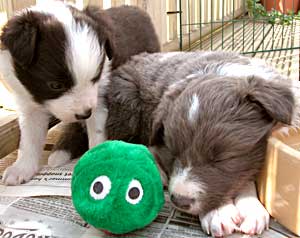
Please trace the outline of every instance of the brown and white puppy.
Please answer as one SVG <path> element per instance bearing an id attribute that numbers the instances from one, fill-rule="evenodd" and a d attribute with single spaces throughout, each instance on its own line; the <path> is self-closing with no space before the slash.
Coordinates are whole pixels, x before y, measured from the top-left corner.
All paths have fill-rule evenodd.
<path id="1" fill-rule="evenodd" d="M 123 63 L 133 55 L 143 52 L 159 52 L 160 46 L 150 18 L 146 13 L 136 7 L 124 6 L 103 11 L 93 7 L 89 7 L 81 11 L 59 1 L 40 1 L 41 4 L 21 11 L 11 18 L 4 27 L 1 37 L 2 48 L 0 52 L 0 71 L 4 79 L 14 92 L 18 109 L 21 137 L 17 161 L 5 171 L 3 178 L 4 183 L 8 185 L 15 185 L 30 180 L 39 169 L 39 164 L 47 132 L 49 121 L 52 115 L 66 123 L 82 122 L 87 128 L 90 147 L 103 141 L 102 131 L 97 130 L 97 125 L 102 125 L 105 120 L 107 112 L 103 108 L 102 101 L 98 101 L 98 96 L 106 82 L 111 70 Z M 87 143 L 80 143 L 84 140 L 76 140 L 76 147 L 69 147 L 68 151 L 62 150 L 70 140 L 75 134 L 68 134 L 71 138 L 63 139 L 57 145 L 55 151 L 49 158 L 49 165 L 55 166 L 81 154 L 87 147 Z M 70 124 L 72 128 L 81 131 L 80 125 Z"/>
<path id="2" fill-rule="evenodd" d="M 199 216 L 204 230 L 214 236 L 222 236 L 230 234 L 236 230 L 249 234 L 261 233 L 268 225 L 269 215 L 257 199 L 253 183 L 263 164 L 268 137 L 274 125 L 278 122 L 289 124 L 299 124 L 299 104 L 293 92 L 291 83 L 282 81 L 283 77 L 260 61 L 231 53 L 217 52 L 203 52 L 181 53 L 144 54 L 134 57 L 124 65 L 113 71 L 111 80 L 107 86 L 105 98 L 108 111 L 106 130 L 108 139 L 117 139 L 135 143 L 142 143 L 149 146 L 169 179 L 169 190 L 172 203 L 180 210 Z"/>

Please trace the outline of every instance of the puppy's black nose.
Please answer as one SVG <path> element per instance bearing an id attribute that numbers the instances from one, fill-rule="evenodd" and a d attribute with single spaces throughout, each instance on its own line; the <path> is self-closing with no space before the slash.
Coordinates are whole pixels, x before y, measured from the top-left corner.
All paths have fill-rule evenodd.
<path id="1" fill-rule="evenodd" d="M 171 199 L 172 202 L 176 207 L 187 210 L 188 209 L 189 209 L 191 205 L 195 202 L 195 199 L 183 196 L 177 195 L 172 194 L 170 199 Z"/>
<path id="2" fill-rule="evenodd" d="M 88 109 L 90 110 L 87 110 L 83 113 L 85 114 L 75 114 L 75 118 L 78 120 L 82 120 L 87 119 L 91 116 L 92 112 L 92 109 Z"/>

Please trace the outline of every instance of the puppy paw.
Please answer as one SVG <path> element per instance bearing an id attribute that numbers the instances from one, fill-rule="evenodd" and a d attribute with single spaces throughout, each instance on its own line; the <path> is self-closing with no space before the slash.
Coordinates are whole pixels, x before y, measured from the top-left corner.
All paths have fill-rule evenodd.
<path id="1" fill-rule="evenodd" d="M 242 219 L 242 222 L 240 226 L 240 231 L 246 234 L 251 235 L 260 234 L 266 229 L 268 229 L 269 225 L 269 221 L 270 217 L 268 212 L 260 202 L 258 199 L 250 198 L 249 199 L 245 199 L 241 202 L 237 204 L 237 209 L 238 209 Z"/>
<path id="2" fill-rule="evenodd" d="M 34 164 L 31 164 L 27 162 L 18 162 L 18 161 L 13 164 L 13 165 L 9 167 L 5 170 L 3 175 L 3 179 L 2 179 L 5 185 L 18 185 L 22 183 L 28 182 L 38 171 L 39 169 L 38 165 Z"/>
<path id="3" fill-rule="evenodd" d="M 213 210 L 205 215 L 203 218 L 200 218 L 202 228 L 206 233 L 211 235 L 214 237 L 221 237 L 232 234 L 235 230 L 239 230 L 238 226 L 241 220 L 240 217 L 239 212 L 232 202 L 217 209 Z"/>
<path id="4" fill-rule="evenodd" d="M 58 150 L 51 153 L 48 159 L 48 165 L 53 168 L 61 166 L 69 162 L 70 162 L 71 156 L 71 155 L 68 151 L 64 150 Z"/>

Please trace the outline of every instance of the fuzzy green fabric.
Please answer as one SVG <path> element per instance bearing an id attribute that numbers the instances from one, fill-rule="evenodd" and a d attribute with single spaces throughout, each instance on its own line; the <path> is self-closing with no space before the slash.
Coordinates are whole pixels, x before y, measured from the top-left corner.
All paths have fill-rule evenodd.
<path id="1" fill-rule="evenodd" d="M 97 146 L 85 153 L 76 165 L 73 173 L 72 182 L 72 198 L 74 206 L 82 218 L 87 222 L 97 228 L 105 230 L 115 234 L 123 234 L 138 229 L 142 228 L 149 224 L 156 218 L 164 203 L 164 198 L 163 187 L 159 173 L 152 155 L 146 147 L 142 145 L 131 144 L 120 141 L 108 141 Z"/>

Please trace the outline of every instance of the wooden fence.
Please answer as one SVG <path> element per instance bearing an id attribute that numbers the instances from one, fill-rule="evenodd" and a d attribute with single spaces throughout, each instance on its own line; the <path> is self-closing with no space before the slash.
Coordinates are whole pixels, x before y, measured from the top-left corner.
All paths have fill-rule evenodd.
<path id="1" fill-rule="evenodd" d="M 123 4 L 139 6 L 150 14 L 156 28 L 157 33 L 160 39 L 164 51 L 177 50 L 179 45 L 179 28 L 181 27 L 179 24 L 179 12 L 179 0 L 69 0 L 66 2 L 73 2 L 77 7 L 82 8 L 89 4 L 98 6 L 105 9 L 114 6 L 118 6 Z M 233 16 L 233 10 L 236 16 L 241 12 L 244 0 L 181 0 L 182 10 L 182 24 L 184 25 L 192 23 L 197 23 L 190 28 L 184 27 L 182 29 L 183 36 L 184 35 L 191 31 L 192 35 L 188 36 L 194 40 L 198 37 L 199 39 L 199 29 L 200 27 L 199 22 L 206 23 L 212 20 L 215 21 L 221 18 L 222 8 L 224 8 L 223 13 L 225 17 L 230 18 Z M 37 2 L 45 2 L 50 0 L 0 0 L 0 24 L 2 24 L 18 10 L 33 5 Z M 205 30 L 205 24 L 202 30 L 204 34 L 212 29 Z M 182 39 L 186 42 L 186 36 Z M 220 26 L 216 25 L 213 27 L 216 28 Z"/>

